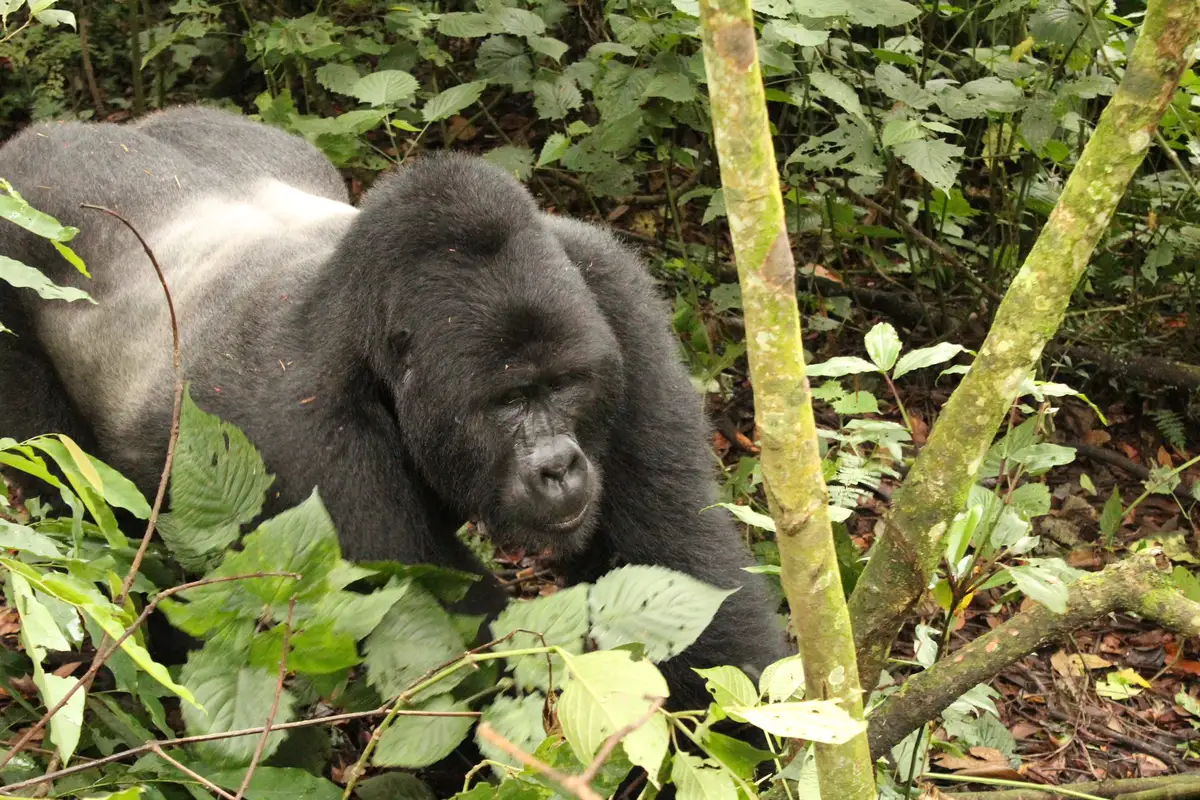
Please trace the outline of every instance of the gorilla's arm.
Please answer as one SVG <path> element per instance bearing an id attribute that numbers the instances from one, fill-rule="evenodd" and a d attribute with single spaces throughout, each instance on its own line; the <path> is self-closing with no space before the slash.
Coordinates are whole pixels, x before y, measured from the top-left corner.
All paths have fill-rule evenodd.
<path id="1" fill-rule="evenodd" d="M 725 601 L 713 623 L 692 647 L 663 667 L 672 685 L 686 687 L 673 698 L 672 706 L 702 707 L 707 701 L 702 682 L 689 668 L 729 664 L 747 667 L 753 675 L 771 662 L 786 655 L 785 640 L 762 579 L 741 569 L 752 563 L 728 513 L 720 509 L 701 510 L 715 502 L 714 465 L 707 424 L 665 320 L 670 318 L 648 275 L 636 257 L 599 229 L 567 219 L 553 218 L 548 222 L 571 258 L 583 272 L 620 343 L 624 363 L 626 390 L 623 406 L 611 432 L 610 449 L 603 463 L 605 486 L 600 528 L 591 550 L 571 566 L 578 579 L 592 579 L 610 568 L 627 563 L 656 564 L 676 569 L 723 588 L 742 587 Z"/>

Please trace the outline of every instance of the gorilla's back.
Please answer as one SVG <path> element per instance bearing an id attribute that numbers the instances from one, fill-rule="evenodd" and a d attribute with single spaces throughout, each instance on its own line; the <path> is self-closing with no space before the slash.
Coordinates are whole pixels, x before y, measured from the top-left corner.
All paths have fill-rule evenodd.
<path id="1" fill-rule="evenodd" d="M 79 410 L 94 424 L 102 447 L 119 465 L 121 446 L 145 426 L 147 409 L 170 408 L 172 347 L 168 311 L 154 271 L 139 243 L 119 221 L 97 211 L 79 208 L 82 203 L 105 206 L 123 215 L 146 239 L 164 272 L 180 318 L 185 374 L 223 358 L 240 370 L 254 370 L 257 365 L 238 362 L 252 352 L 270 314 L 304 295 L 314 273 L 329 257 L 355 213 L 338 172 L 320 152 L 297 136 L 223 112 L 191 107 L 160 112 L 132 125 L 57 123 L 32 126 L 0 149 L 0 173 L 36 208 L 81 231 L 71 244 L 91 271 L 91 280 L 77 273 L 48 243 L 12 225 L 0 226 L 0 253 L 37 267 L 60 284 L 76 286 L 90 293 L 99 303 L 42 301 L 28 291 L 21 294 L 22 306 Z M 0 284 L 0 292 L 16 291 Z"/>

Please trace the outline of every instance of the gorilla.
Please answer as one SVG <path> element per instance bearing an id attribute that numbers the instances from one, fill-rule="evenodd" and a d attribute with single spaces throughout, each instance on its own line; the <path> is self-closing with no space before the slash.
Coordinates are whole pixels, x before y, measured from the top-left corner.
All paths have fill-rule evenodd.
<path id="1" fill-rule="evenodd" d="M 179 316 L 184 371 L 197 406 L 242 428 L 276 476 L 265 513 L 272 514 L 303 501 L 316 486 L 338 529 L 346 557 L 436 564 L 484 574 L 466 604 L 494 613 L 506 599 L 498 584 L 454 534 L 465 521 L 476 521 L 500 546 L 552 552 L 561 574 L 571 582 L 593 580 L 620 564 L 661 564 L 723 588 L 737 587 L 699 641 L 664 666 L 676 706 L 705 707 L 708 698 L 692 668 L 736 663 L 755 673 L 787 652 L 761 579 L 742 570 L 750 561 L 729 514 L 714 508 L 715 477 L 706 421 L 669 329 L 667 310 L 641 262 L 601 228 L 541 212 L 523 185 L 481 159 L 456 155 L 425 158 L 380 179 L 357 208 L 350 204 L 343 179 L 327 159 L 303 139 L 226 112 L 183 106 L 126 125 L 67 123 L 34 125 L 0 148 L 0 172 L 32 205 L 81 230 L 72 245 L 92 271 L 87 281 L 46 242 L 13 225 L 0 225 L 0 254 L 36 266 L 56 282 L 88 290 L 98 303 L 46 301 L 0 282 L 0 321 L 16 333 L 0 337 L 0 433 L 19 439 L 53 431 L 70 435 L 153 495 L 166 453 L 174 386 L 169 315 L 156 275 L 137 241 L 116 219 L 79 207 L 82 202 L 114 208 L 144 235 L 164 270 Z"/>

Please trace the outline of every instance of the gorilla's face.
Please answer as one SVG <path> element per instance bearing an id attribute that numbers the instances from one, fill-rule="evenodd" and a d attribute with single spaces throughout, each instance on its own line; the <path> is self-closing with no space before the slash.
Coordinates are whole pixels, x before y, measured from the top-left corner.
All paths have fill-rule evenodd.
<path id="1" fill-rule="evenodd" d="M 491 537 L 502 547 L 567 555 L 584 549 L 595 527 L 603 488 L 601 460 L 623 391 L 621 358 L 616 339 L 577 268 L 558 249 L 541 247 L 518 255 L 557 263 L 533 280 L 511 252 L 460 271 L 456 286 L 427 284 L 428 297 L 409 300 L 399 385 L 393 387 L 397 422 L 406 441 L 408 456 L 431 487 L 457 515 L 482 523 Z M 421 325 L 412 325 L 414 307 L 420 307 Z"/>

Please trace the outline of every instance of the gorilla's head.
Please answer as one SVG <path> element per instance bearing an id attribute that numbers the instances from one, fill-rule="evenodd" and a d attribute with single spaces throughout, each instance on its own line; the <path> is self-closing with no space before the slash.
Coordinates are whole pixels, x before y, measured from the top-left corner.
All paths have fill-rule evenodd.
<path id="1" fill-rule="evenodd" d="M 359 255 L 389 268 L 376 268 L 366 309 L 374 333 L 364 346 L 386 402 L 390 402 L 410 463 L 454 514 L 480 522 L 502 546 L 567 554 L 583 549 L 596 525 L 602 486 L 601 460 L 623 396 L 622 359 L 616 338 L 583 276 L 590 265 L 572 263 L 524 188 L 507 175 L 471 158 L 442 157 L 409 166 L 371 192 L 348 237 Z"/>

